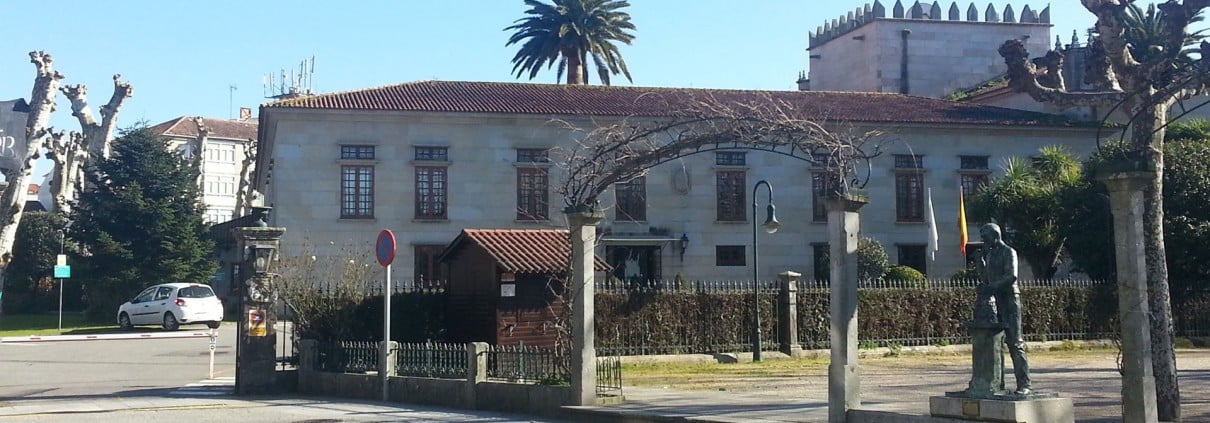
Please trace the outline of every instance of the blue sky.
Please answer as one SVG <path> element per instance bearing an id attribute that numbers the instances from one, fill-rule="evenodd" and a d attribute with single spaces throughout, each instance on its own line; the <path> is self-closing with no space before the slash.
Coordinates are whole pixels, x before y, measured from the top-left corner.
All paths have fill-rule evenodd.
<path id="1" fill-rule="evenodd" d="M 120 113 L 119 128 L 144 120 L 151 125 L 184 115 L 228 118 L 241 106 L 254 108 L 264 102 L 263 76 L 296 67 L 303 59 L 315 57 L 314 92 L 332 92 L 419 80 L 516 81 L 511 72 L 514 47 L 504 47 L 510 33 L 502 31 L 527 10 L 521 0 L 276 1 L 118 1 L 6 2 L 0 12 L 6 39 L 0 43 L 0 99 L 29 98 L 35 68 L 28 61 L 28 52 L 42 49 L 54 55 L 56 69 L 66 75 L 65 84 L 86 84 L 94 107 L 106 101 L 112 92 L 112 75 L 117 72 L 134 85 L 134 93 Z M 858 0 L 633 0 L 628 10 L 637 29 L 634 44 L 620 48 L 638 86 L 792 90 L 798 73 L 806 69 L 807 32 L 866 3 Z M 1052 3 L 1053 35 L 1069 40 L 1073 29 L 1083 33 L 1095 20 L 1076 0 L 1063 0 Z M 62 95 L 52 124 L 59 129 L 79 130 Z M 1026 4 L 1038 11 L 1048 6 L 1045 2 L 1008 0 L 1018 13 Z M 554 71 L 540 74 L 532 82 L 555 83 Z M 612 78 L 615 85 L 631 85 L 622 76 Z M 1002 10 L 1006 0 L 998 0 L 995 7 Z M 988 0 L 975 3 L 983 11 Z M 37 171 L 50 170 L 44 161 Z M 959 2 L 962 11 L 971 2 Z"/>

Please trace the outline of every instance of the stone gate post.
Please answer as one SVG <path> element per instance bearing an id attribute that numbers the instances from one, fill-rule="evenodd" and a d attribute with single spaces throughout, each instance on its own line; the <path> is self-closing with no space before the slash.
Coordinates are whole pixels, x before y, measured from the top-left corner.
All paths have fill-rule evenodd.
<path id="1" fill-rule="evenodd" d="M 275 334 L 276 314 L 273 307 L 277 297 L 272 285 L 271 267 L 276 258 L 279 241 L 286 229 L 279 227 L 254 226 L 233 229 L 241 251 L 244 271 L 241 275 L 241 314 L 238 319 L 236 390 L 237 395 L 252 395 L 270 393 L 276 390 L 276 367 Z M 258 224 L 265 225 L 262 219 Z"/>
<path id="2" fill-rule="evenodd" d="M 1113 225 L 1118 293 L 1122 362 L 1124 373 L 1122 383 L 1123 422 L 1157 422 L 1155 381 L 1153 376 L 1152 355 L 1150 340 L 1149 311 L 1144 244 L 1144 196 L 1153 174 L 1149 172 L 1124 172 L 1098 176 L 1098 180 L 1108 187 Z"/>
<path id="3" fill-rule="evenodd" d="M 792 271 L 788 271 L 777 274 L 781 284 L 779 296 L 780 307 L 778 327 L 779 328 L 778 339 L 781 352 L 790 356 L 796 356 L 802 348 L 797 339 L 798 331 L 798 319 L 797 302 L 798 280 L 802 274 Z"/>
<path id="4" fill-rule="evenodd" d="M 857 293 L 858 279 L 856 255 L 860 225 L 858 210 L 866 204 L 866 200 L 847 195 L 826 197 L 825 202 L 828 219 L 828 240 L 830 247 L 830 352 L 828 400 L 829 406 L 829 423 L 842 423 L 847 420 L 847 410 L 859 408 L 861 403 L 860 386 L 860 369 L 858 363 Z"/>
<path id="5" fill-rule="evenodd" d="M 596 226 L 604 217 L 603 213 L 598 211 L 582 211 L 570 207 L 564 210 L 568 218 L 572 251 L 572 275 L 569 289 L 572 295 L 572 326 L 571 377 L 572 405 L 594 405 L 596 401 L 596 362 L 594 322 L 595 316 L 594 303 L 595 287 L 594 283 Z"/>

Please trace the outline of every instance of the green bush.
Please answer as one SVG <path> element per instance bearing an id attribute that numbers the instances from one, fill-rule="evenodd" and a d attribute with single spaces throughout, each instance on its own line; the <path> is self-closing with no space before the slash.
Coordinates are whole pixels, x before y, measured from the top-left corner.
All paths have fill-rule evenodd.
<path id="1" fill-rule="evenodd" d="M 908 266 L 898 265 L 889 268 L 884 277 L 886 280 L 899 281 L 920 281 L 925 280 L 925 275 L 919 271 Z"/>
<path id="2" fill-rule="evenodd" d="M 974 281 L 978 280 L 980 276 L 977 268 L 973 267 L 968 267 L 954 273 L 951 277 L 951 281 Z"/>
<path id="3" fill-rule="evenodd" d="M 889 260 L 886 252 L 883 246 L 876 240 L 864 236 L 859 238 L 857 252 L 856 250 L 859 280 L 875 280 L 880 278 L 886 273 L 889 266 Z"/>

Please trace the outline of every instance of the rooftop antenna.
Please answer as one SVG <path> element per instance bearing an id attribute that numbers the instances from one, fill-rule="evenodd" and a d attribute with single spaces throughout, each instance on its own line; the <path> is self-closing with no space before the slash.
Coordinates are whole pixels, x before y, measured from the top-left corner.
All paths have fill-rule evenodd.
<path id="1" fill-rule="evenodd" d="M 314 71 L 314 56 L 300 62 L 297 68 L 291 67 L 287 75 L 286 69 L 281 69 L 279 76 L 272 73 L 268 74 L 263 78 L 264 88 L 264 94 L 265 98 L 282 99 L 312 95 L 312 83 Z"/>
<path id="2" fill-rule="evenodd" d="M 229 85 L 229 120 L 234 119 L 232 112 L 233 108 L 233 94 L 237 89 L 237 85 L 231 84 L 233 85 Z"/>

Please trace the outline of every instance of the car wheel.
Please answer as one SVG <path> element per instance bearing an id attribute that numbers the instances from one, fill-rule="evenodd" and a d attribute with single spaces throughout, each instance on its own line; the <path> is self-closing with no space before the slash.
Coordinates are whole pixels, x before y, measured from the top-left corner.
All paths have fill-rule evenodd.
<path id="1" fill-rule="evenodd" d="M 118 321 L 119 325 L 122 330 L 132 330 L 133 326 L 131 322 L 128 314 L 124 312 L 120 314 Z"/>
<path id="2" fill-rule="evenodd" d="M 210 321 L 205 324 L 211 329 L 215 329 L 219 328 L 221 322 L 217 321 Z"/>
<path id="3" fill-rule="evenodd" d="M 175 317 L 171 312 L 167 312 L 169 313 L 165 313 L 163 323 L 163 328 L 168 331 L 176 331 L 179 327 L 179 323 Z"/>

